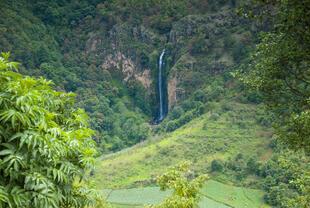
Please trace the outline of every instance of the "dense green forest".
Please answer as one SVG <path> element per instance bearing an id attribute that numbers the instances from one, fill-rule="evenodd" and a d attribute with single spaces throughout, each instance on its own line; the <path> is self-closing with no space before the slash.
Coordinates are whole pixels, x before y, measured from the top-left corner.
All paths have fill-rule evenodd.
<path id="1" fill-rule="evenodd" d="M 176 69 L 189 64 L 191 55 L 197 59 L 194 73 L 177 75 L 185 78 L 178 89 L 180 102 L 192 96 L 192 92 L 204 86 L 210 86 L 205 82 L 213 82 L 209 78 L 209 70 L 216 72 L 224 69 L 226 65 L 237 63 L 243 58 L 253 45 L 247 43 L 254 41 L 246 23 L 244 26 L 236 25 L 232 8 L 237 5 L 235 1 L 220 1 L 216 3 L 209 1 L 154 1 L 48 1 L 15 1 L 11 0 L 1 3 L 0 29 L 1 27 L 0 41 L 1 51 L 10 52 L 13 59 L 22 63 L 20 69 L 21 73 L 34 76 L 42 76 L 55 82 L 57 90 L 70 91 L 77 93 L 78 106 L 84 108 L 92 118 L 91 123 L 92 129 L 96 130 L 94 137 L 99 147 L 99 153 L 116 151 L 146 139 L 150 132 L 148 123 L 155 119 L 158 112 L 158 92 L 156 88 L 157 76 L 157 62 L 160 51 L 163 47 L 167 47 L 166 76 L 173 74 Z M 212 97 L 223 91 L 229 76 L 227 72 L 223 81 L 214 80 L 213 85 L 216 89 L 206 89 Z M 228 10 L 218 16 L 229 23 L 213 25 L 209 16 L 203 17 L 208 13 L 214 13 L 223 9 Z M 172 25 L 179 21 L 194 26 L 189 32 L 178 31 L 177 25 L 174 30 Z M 185 111 L 197 104 L 186 103 Z M 188 19 L 183 17 L 195 14 L 198 18 Z M 218 27 L 224 27 L 224 34 L 220 34 Z M 221 50 L 225 50 L 230 52 L 222 57 Z M 199 18 L 203 19 L 203 24 L 198 25 Z M 206 77 L 197 82 L 199 76 Z M 210 32 L 204 29 L 210 27 Z M 108 61 L 102 61 L 108 56 Z M 206 57 L 200 55 L 208 53 Z M 177 37 L 174 33 L 180 33 Z M 184 40 L 172 40 L 180 38 Z"/>
<path id="2" fill-rule="evenodd" d="M 0 207 L 141 207 L 145 205 L 158 208 L 183 207 L 259 207 L 308 208 L 310 203 L 309 159 L 310 141 L 309 90 L 310 34 L 310 5 L 308 0 L 294 0 L 290 1 L 270 0 L 241 1 L 237 0 L 74 0 L 0 0 L 0 51 L 4 51 L 0 59 Z M 157 201 L 134 201 L 123 203 L 121 195 L 116 195 L 117 191 L 131 193 L 131 189 L 148 188 L 153 191 L 154 186 L 160 186 L 168 195 L 164 199 L 161 192 L 152 192 L 154 196 L 160 196 Z M 163 104 L 168 113 L 163 121 L 159 123 L 159 57 L 165 49 L 163 68 Z M 208 191 L 208 184 L 215 187 L 230 185 L 230 189 L 244 188 L 243 195 L 226 196 Z M 103 194 L 112 205 L 106 203 Z"/>
<path id="3" fill-rule="evenodd" d="M 92 129 L 96 130 L 95 137 L 97 142 L 101 147 L 100 152 L 114 151 L 138 142 L 146 138 L 149 132 L 149 128 L 145 123 L 150 119 L 150 115 L 147 111 L 144 113 L 131 95 L 143 96 L 143 90 L 139 90 L 139 86 L 135 86 L 136 83 L 132 82 L 131 87 L 123 84 L 121 79 L 111 78 L 119 75 L 101 69 L 95 57 L 87 54 L 86 47 L 87 35 L 92 30 L 95 25 L 91 27 L 89 23 L 98 11 L 95 6 L 100 2 L 80 1 L 73 3 L 69 1 L 53 1 L 49 2 L 43 1 L 9 1 L 1 3 L 1 41 L 1 51 L 12 51 L 11 56 L 16 60 L 24 64 L 20 67 L 20 71 L 24 74 L 35 76 L 42 76 L 52 80 L 56 83 L 55 89 L 69 92 L 72 91 L 78 93 L 78 106 L 83 108 L 88 112 L 92 119 L 91 121 Z M 131 130 L 125 127 L 132 126 Z"/>

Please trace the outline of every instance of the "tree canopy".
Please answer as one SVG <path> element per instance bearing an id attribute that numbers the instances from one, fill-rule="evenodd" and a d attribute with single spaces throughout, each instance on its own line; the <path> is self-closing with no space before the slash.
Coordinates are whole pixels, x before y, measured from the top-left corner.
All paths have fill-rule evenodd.
<path id="1" fill-rule="evenodd" d="M 88 128 L 87 116 L 82 109 L 73 109 L 74 99 L 74 94 L 54 91 L 51 87 L 53 83 L 42 78 L 37 79 L 27 76 L 23 76 L 16 72 L 18 63 L 8 61 L 9 54 L 2 53 L 0 60 L 0 207 L 85 207 L 93 204 L 100 193 L 89 187 L 84 175 L 86 171 L 94 167 L 96 151 L 94 142 L 91 137 L 93 131 Z"/>
<path id="2" fill-rule="evenodd" d="M 272 27 L 271 31 L 262 33 L 261 36 L 261 41 L 257 46 L 256 50 L 252 57 L 249 71 L 244 72 L 242 79 L 247 86 L 257 90 L 262 95 L 263 101 L 273 113 L 275 117 L 274 125 L 278 138 L 293 150 L 298 150 L 305 151 L 308 155 L 310 152 L 310 50 L 310 0 L 256 0 L 247 2 L 241 10 L 247 17 L 260 19 L 261 21 L 271 23 Z M 310 193 L 309 171 L 291 164 L 290 168 L 296 170 L 295 178 L 291 183 L 297 186 L 302 195 L 290 203 L 289 207 L 309 207 Z"/>
<path id="3" fill-rule="evenodd" d="M 284 142 L 291 148 L 295 150 L 304 150 L 310 153 L 310 104 L 309 100 L 310 94 L 310 2 L 307 0 L 256 0 L 246 4 L 242 10 L 246 16 L 251 17 L 258 18 L 264 21 L 271 22 L 273 26 L 272 30 L 261 34 L 261 41 L 257 46 L 256 50 L 251 60 L 250 70 L 245 73 L 242 79 L 249 87 L 256 89 L 262 94 L 264 101 L 276 117 L 275 127 L 280 139 Z"/>

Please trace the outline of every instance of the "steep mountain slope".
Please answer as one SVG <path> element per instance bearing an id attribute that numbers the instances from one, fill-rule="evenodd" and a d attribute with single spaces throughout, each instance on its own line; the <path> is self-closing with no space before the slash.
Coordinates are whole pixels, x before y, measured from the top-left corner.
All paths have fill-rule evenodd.
<path id="1" fill-rule="evenodd" d="M 248 158 L 251 156 L 255 156 L 262 160 L 268 159 L 271 155 L 271 150 L 269 146 L 270 140 L 272 133 L 271 129 L 261 126 L 257 121 L 260 113 L 259 109 L 255 106 L 233 103 L 228 104 L 232 106 L 230 110 L 222 110 L 221 103 L 212 103 L 215 107 L 207 113 L 193 120 L 184 126 L 171 133 L 155 137 L 140 144 L 134 148 L 128 151 L 114 155 L 109 158 L 103 158 L 97 166 L 94 176 L 97 180 L 99 185 L 106 188 L 121 187 L 128 187 L 151 184 L 154 183 L 154 177 L 166 171 L 168 167 L 180 163 L 181 161 L 188 160 L 193 162 L 193 167 L 194 175 L 211 171 L 210 164 L 215 159 L 219 159 L 223 161 L 227 161 L 234 158 L 238 155 L 244 155 L 241 157 Z M 235 184 L 245 184 L 253 182 L 250 177 L 243 180 L 234 178 L 227 171 L 227 176 L 220 174 L 218 179 L 234 181 Z"/>

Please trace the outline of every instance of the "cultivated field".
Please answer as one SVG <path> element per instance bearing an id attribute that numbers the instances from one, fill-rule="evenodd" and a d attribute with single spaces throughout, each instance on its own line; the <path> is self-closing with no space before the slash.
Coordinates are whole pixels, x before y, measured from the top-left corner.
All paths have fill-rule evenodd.
<path id="1" fill-rule="evenodd" d="M 199 208 L 227 208 L 231 207 L 238 208 L 261 208 L 263 205 L 263 191 L 238 187 L 233 186 L 224 184 L 213 180 L 209 180 L 206 184 L 201 190 L 201 192 L 203 195 L 202 199 L 199 204 Z M 157 204 L 163 200 L 167 196 L 171 194 L 171 191 L 162 191 L 157 187 L 148 187 L 144 188 L 139 188 L 125 189 L 113 190 L 109 189 L 104 191 L 107 197 L 107 201 L 115 205 L 120 208 L 137 208 L 147 204 Z"/>
<path id="2" fill-rule="evenodd" d="M 260 190 L 250 189 L 228 185 L 216 181 L 210 180 L 209 180 L 202 189 L 201 192 L 208 197 L 224 204 L 228 205 L 232 207 L 241 208 L 260 208 L 262 205 L 264 192 Z"/>

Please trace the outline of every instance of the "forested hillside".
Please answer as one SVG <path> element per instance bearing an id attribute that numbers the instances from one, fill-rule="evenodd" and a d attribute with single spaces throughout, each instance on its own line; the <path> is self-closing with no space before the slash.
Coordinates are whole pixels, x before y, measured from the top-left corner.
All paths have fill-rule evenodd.
<path id="1" fill-rule="evenodd" d="M 131 95 L 133 90 L 128 89 L 121 79 L 111 77 L 117 75 L 101 68 L 95 61 L 94 57 L 88 54 L 86 47 L 86 43 L 89 38 L 89 34 L 94 30 L 95 26 L 90 23 L 97 14 L 96 6 L 100 2 L 80 1 L 73 2 L 69 1 L 7 1 L 1 3 L 1 29 L 0 46 L 2 51 L 11 51 L 11 56 L 22 63 L 21 72 L 28 75 L 39 76 L 43 76 L 54 81 L 58 90 L 71 91 L 78 93 L 78 106 L 85 108 L 91 117 L 92 128 L 97 130 L 95 136 L 97 143 L 102 146 L 101 152 L 118 150 L 125 146 L 133 144 L 141 140 L 145 139 L 148 134 L 148 127 L 145 123 L 151 119 L 149 114 L 143 112 L 137 107 Z M 132 126 L 130 130 L 123 126 Z"/>
<path id="2" fill-rule="evenodd" d="M 37 76 L 43 76 L 54 81 L 58 90 L 78 93 L 78 106 L 83 108 L 90 114 L 92 127 L 96 132 L 94 137 L 99 147 L 99 152 L 105 152 L 116 151 L 146 139 L 150 132 L 148 123 L 157 120 L 159 104 L 158 99 L 157 76 L 158 58 L 161 52 L 165 47 L 167 53 L 165 60 L 165 108 L 171 110 L 185 100 L 196 94 L 195 100 L 188 100 L 181 111 L 187 111 L 198 105 L 202 94 L 210 100 L 224 96 L 225 89 L 232 88 L 232 82 L 229 73 L 222 73 L 240 62 L 248 53 L 253 46 L 255 27 L 244 21 L 234 13 L 234 9 L 237 5 L 236 1 L 181 1 L 123 1 L 119 0 L 111 1 L 47 1 L 12 0 L 1 1 L 0 26 L 1 30 L 0 39 L 0 47 L 2 51 L 11 52 L 11 58 L 23 63 L 21 72 L 28 75 Z M 238 93 L 238 98 L 244 102 L 248 102 L 242 93 Z"/>
<path id="3" fill-rule="evenodd" d="M 95 180 L 96 184 L 103 189 L 108 201 L 119 207 L 140 207 L 146 204 L 158 203 L 166 195 L 170 197 L 157 207 L 169 207 L 169 200 L 177 200 L 184 188 L 182 181 L 194 189 L 185 203 L 196 204 L 201 195 L 200 207 L 264 207 L 307 208 L 309 188 L 308 172 L 309 134 L 309 3 L 305 0 L 281 1 L 195 0 L 0 0 L 0 52 L 4 51 L 0 60 L 0 171 L 5 182 L 0 184 L 0 208 L 4 202 L 8 204 L 43 207 L 51 204 L 55 207 L 102 205 L 107 206 L 101 199 L 85 175 Z M 125 203 L 123 195 L 140 192 L 139 186 L 145 188 L 145 194 L 156 195 L 156 200 L 137 200 L 135 195 Z M 179 166 L 171 170 L 167 168 L 185 161 L 192 161 L 191 173 Z M 155 186 L 154 178 L 162 174 L 159 185 L 175 191 L 161 193 Z M 39 201 L 40 195 L 32 194 L 33 190 L 45 191 L 44 200 Z M 96 171 L 92 169 L 95 155 L 99 157 Z M 180 187 L 169 184 L 170 175 Z M 207 172 L 212 179 L 204 185 Z M 22 169 L 26 175 L 14 174 Z M 217 193 L 218 188 L 225 191 Z"/>

